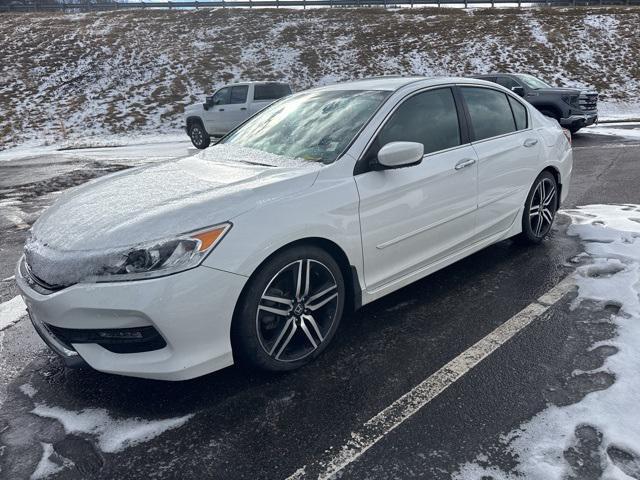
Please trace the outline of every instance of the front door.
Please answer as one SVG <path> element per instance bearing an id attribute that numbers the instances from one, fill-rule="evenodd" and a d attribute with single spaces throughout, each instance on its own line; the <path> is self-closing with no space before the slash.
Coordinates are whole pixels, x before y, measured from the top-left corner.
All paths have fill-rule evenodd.
<path id="1" fill-rule="evenodd" d="M 398 141 L 420 142 L 424 145 L 425 155 L 420 165 L 400 169 L 364 172 L 355 177 L 360 198 L 360 216 L 366 289 L 374 293 L 451 254 L 473 241 L 477 203 L 477 156 L 461 131 L 457 106 L 451 88 L 437 88 L 416 93 L 404 100 L 383 126 L 365 155 L 365 160 L 375 159 L 380 148 L 389 142 Z"/>
<path id="2" fill-rule="evenodd" d="M 203 113 L 205 127 L 208 133 L 212 135 L 220 135 L 225 132 L 224 113 L 229 104 L 231 92 L 231 87 L 223 87 L 215 92 L 212 99 L 212 106 Z"/>

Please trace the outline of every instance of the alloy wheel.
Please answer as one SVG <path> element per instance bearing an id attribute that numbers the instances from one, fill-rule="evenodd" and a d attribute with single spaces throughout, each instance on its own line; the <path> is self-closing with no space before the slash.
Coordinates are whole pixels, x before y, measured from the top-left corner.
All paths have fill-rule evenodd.
<path id="1" fill-rule="evenodd" d="M 531 231 L 538 238 L 544 237 L 550 230 L 554 219 L 557 207 L 557 191 L 555 183 L 550 178 L 541 178 L 535 189 L 530 201 L 529 210 L 529 223 Z"/>
<path id="2" fill-rule="evenodd" d="M 318 349 L 329 333 L 336 319 L 337 308 L 339 303 L 337 282 L 328 267 L 316 260 L 302 259 L 291 263 L 284 267 L 270 280 L 259 301 L 256 316 L 256 328 L 260 344 L 266 353 L 275 360 L 283 362 L 293 362 L 303 359 Z"/>
<path id="3" fill-rule="evenodd" d="M 194 145 L 202 145 L 204 139 L 202 130 L 197 126 L 193 126 L 195 127 L 192 127 L 190 132 L 191 134 L 191 138 Z"/>

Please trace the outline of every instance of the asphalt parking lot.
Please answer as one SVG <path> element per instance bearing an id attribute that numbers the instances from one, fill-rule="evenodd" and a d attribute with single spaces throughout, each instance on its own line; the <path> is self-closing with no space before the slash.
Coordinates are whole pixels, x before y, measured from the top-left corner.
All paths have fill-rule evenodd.
<path id="1" fill-rule="evenodd" d="M 247 372 L 234 367 L 188 382 L 168 383 L 112 376 L 89 370 L 68 370 L 48 352 L 25 318 L 0 332 L 0 477 L 15 479 L 30 478 L 41 462 L 43 449 L 51 448 L 50 462 L 63 468 L 48 478 L 136 478 L 241 479 L 338 478 L 370 479 L 411 478 L 450 479 L 460 466 L 482 454 L 506 471 L 518 461 L 502 447 L 501 437 L 551 404 L 560 406 L 574 403 L 592 391 L 608 388 L 615 380 L 606 373 L 575 375 L 575 371 L 597 368 L 612 351 L 589 347 L 614 335 L 614 326 L 600 320 L 610 313 L 587 305 L 571 309 L 572 288 L 561 289 L 553 302 L 540 300 L 545 309 L 527 323 L 518 314 L 562 282 L 580 262 L 581 242 L 566 234 L 569 218 L 560 215 L 548 240 L 536 248 L 521 247 L 508 239 L 345 317 L 332 345 L 316 362 L 296 372 L 280 375 Z M 60 191 L 106 173 L 149 160 L 135 155 L 127 159 L 85 157 L 80 152 L 58 157 L 52 169 L 46 154 L 0 163 L 0 303 L 17 295 L 11 277 L 30 224 Z M 574 137 L 574 176 L 565 208 L 594 203 L 640 203 L 640 139 L 584 133 Z M 120 449 L 105 447 L 106 438 L 113 440 L 113 429 L 129 422 L 183 418 L 181 425 Z M 574 479 L 600 478 L 599 461 L 588 440 L 590 430 L 576 431 L 577 448 L 565 455 Z M 463 363 L 472 347 L 515 318 L 520 325 L 474 363 Z M 397 401 L 410 391 L 419 396 L 408 416 Z M 86 413 L 107 419 L 82 428 Z M 444 383 L 425 384 L 426 391 L 415 391 L 424 381 L 441 378 Z M 61 422 L 60 410 L 68 413 Z"/>

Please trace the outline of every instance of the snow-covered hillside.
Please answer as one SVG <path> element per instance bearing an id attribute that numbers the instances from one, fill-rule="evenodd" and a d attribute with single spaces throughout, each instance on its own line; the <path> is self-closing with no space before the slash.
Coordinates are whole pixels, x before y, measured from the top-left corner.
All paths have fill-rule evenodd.
<path id="1" fill-rule="evenodd" d="M 138 11 L 78 14 L 0 14 L 0 149 L 30 140 L 45 141 L 108 133 L 166 132 L 180 127 L 183 107 L 221 83 L 243 79 L 278 79 L 290 81 L 296 89 L 371 75 L 394 74 L 461 75 L 494 71 L 527 71 L 561 85 L 579 85 L 597 87 L 608 107 L 637 101 L 640 91 L 640 34 L 640 9 L 575 9 L 508 10 L 410 9 L 391 11 L 376 9 Z"/>

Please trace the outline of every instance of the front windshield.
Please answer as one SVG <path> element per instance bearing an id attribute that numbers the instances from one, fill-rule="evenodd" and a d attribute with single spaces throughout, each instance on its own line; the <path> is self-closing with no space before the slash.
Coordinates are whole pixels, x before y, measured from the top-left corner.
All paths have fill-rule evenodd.
<path id="1" fill-rule="evenodd" d="M 270 106 L 224 139 L 222 143 L 251 148 L 274 154 L 328 164 L 334 162 L 389 94 L 389 91 L 349 90 L 320 90 L 301 93 L 284 99 Z"/>
<path id="2" fill-rule="evenodd" d="M 543 81 L 538 78 L 531 75 L 518 75 L 517 77 L 528 87 L 532 89 L 552 88 L 550 85 Z"/>

